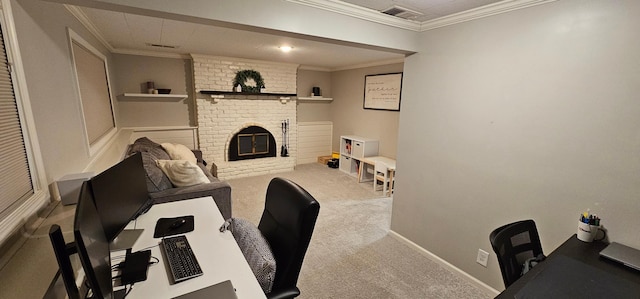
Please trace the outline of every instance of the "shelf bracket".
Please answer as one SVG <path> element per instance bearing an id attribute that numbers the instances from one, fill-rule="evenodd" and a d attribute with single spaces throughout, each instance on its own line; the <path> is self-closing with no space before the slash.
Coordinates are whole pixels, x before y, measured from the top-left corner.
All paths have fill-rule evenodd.
<path id="1" fill-rule="evenodd" d="M 220 99 L 223 99 L 224 97 L 224 95 L 210 95 L 210 96 L 212 99 L 214 103 L 218 103 Z"/>

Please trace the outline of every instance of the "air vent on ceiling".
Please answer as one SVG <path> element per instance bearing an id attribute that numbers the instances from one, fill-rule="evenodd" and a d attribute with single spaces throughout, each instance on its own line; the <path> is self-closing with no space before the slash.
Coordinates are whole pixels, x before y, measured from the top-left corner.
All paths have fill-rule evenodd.
<path id="1" fill-rule="evenodd" d="M 380 12 L 390 15 L 410 20 L 423 15 L 423 13 L 403 7 L 395 5 L 394 5 Z"/>
<path id="2" fill-rule="evenodd" d="M 178 46 L 166 45 L 160 44 L 146 43 L 147 46 L 162 48 L 174 49 L 178 48 Z"/>

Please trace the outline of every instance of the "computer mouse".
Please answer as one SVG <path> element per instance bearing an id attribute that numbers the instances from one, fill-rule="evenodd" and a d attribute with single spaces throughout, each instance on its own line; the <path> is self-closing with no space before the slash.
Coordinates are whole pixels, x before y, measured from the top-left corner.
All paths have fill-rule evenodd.
<path id="1" fill-rule="evenodd" d="M 183 225 L 187 222 L 185 219 L 178 219 L 171 224 L 169 228 L 171 229 L 175 229 Z"/>

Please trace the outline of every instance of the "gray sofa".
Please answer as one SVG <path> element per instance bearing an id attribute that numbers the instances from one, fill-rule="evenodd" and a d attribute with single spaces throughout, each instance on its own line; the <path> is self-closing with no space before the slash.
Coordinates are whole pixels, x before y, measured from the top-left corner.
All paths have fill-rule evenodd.
<path id="1" fill-rule="evenodd" d="M 212 183 L 201 184 L 184 187 L 174 187 L 169 179 L 156 164 L 155 160 L 170 160 L 169 154 L 163 149 L 161 145 L 145 137 L 141 137 L 128 147 L 128 156 L 137 152 L 141 153 L 146 174 L 147 186 L 150 198 L 156 203 L 161 203 L 184 200 L 192 198 L 209 196 L 213 197 L 224 219 L 232 218 L 231 199 L 231 186 L 215 177 L 206 168 L 205 163 L 202 158 L 202 153 L 198 150 L 192 150 L 196 156 L 198 165 L 209 179 Z"/>

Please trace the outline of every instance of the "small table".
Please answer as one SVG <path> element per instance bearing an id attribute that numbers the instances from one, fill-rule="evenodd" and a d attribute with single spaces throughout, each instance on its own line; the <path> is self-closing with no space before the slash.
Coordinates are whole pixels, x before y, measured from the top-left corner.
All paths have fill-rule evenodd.
<path id="1" fill-rule="evenodd" d="M 151 248 L 152 256 L 159 259 L 159 263 L 149 267 L 147 280 L 136 283 L 127 298 L 171 298 L 210 286 L 227 280 L 231 280 L 238 298 L 266 298 L 254 275 L 230 231 L 220 232 L 219 227 L 225 222 L 212 197 L 203 197 L 192 199 L 153 205 L 150 210 L 133 221 L 127 228 L 144 228 L 143 232 L 132 248 L 135 251 Z M 195 227 L 193 231 L 184 234 L 188 241 L 203 271 L 202 276 L 177 283 L 171 284 L 167 274 L 167 267 L 159 246 L 160 239 L 153 236 L 156 223 L 159 218 L 166 218 L 179 217 L 193 214 Z M 121 252 L 112 252 L 112 260 L 125 253 Z"/>
<path id="2" fill-rule="evenodd" d="M 394 176 L 396 168 L 396 160 L 387 157 L 381 156 L 372 156 L 370 157 L 366 157 L 362 158 L 359 166 L 358 177 L 358 181 L 359 183 L 364 181 L 365 173 L 366 169 L 367 169 L 366 165 L 371 165 L 369 166 L 375 167 L 375 162 L 383 162 L 387 167 L 389 171 L 389 178 L 390 186 L 388 190 L 388 195 L 391 195 L 392 186 L 394 181 Z M 375 185 L 375 180 L 374 183 Z"/>
<path id="3" fill-rule="evenodd" d="M 500 299 L 505 298 L 513 299 L 516 294 L 545 270 L 555 263 L 560 263 L 564 259 L 568 258 L 603 271 L 607 277 L 611 274 L 614 279 L 640 289 L 640 272 L 606 259 L 599 256 L 599 252 L 606 247 L 609 243 L 601 242 L 595 242 L 589 243 L 578 240 L 575 234 L 566 241 L 549 255 L 546 260 L 538 264 L 528 272 L 499 294 L 496 298 Z M 546 285 L 549 289 L 565 287 L 560 280 L 555 284 Z"/>

